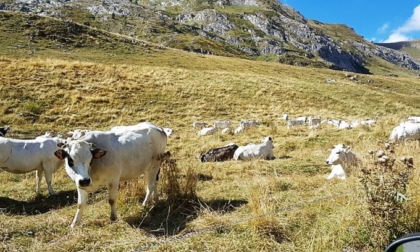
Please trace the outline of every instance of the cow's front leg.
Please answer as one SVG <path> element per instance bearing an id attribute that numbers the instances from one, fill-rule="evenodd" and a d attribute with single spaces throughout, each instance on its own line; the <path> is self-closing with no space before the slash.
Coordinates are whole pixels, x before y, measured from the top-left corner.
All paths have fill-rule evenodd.
<path id="1" fill-rule="evenodd" d="M 119 183 L 111 183 L 108 188 L 109 198 L 108 200 L 111 208 L 110 219 L 112 221 L 116 221 L 117 219 L 117 212 L 116 208 L 117 200 L 118 195 Z"/>
<path id="2" fill-rule="evenodd" d="M 78 224 L 80 223 L 80 218 L 81 220 L 82 213 L 87 203 L 88 198 L 89 194 L 86 191 L 79 188 L 77 188 L 78 196 L 78 204 L 77 206 L 78 208 L 75 215 L 72 223 L 71 226 L 72 229 Z"/>

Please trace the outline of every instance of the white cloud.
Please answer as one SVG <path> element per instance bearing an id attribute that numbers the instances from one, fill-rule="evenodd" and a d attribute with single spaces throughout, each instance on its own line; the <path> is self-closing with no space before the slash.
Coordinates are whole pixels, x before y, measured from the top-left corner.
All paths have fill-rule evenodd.
<path id="1" fill-rule="evenodd" d="M 394 42 L 411 40 L 411 38 L 406 34 L 411 32 L 420 31 L 420 3 L 418 6 L 414 8 L 413 15 L 405 22 L 403 26 L 400 27 L 393 31 L 393 33 L 383 42 Z"/>
<path id="2" fill-rule="evenodd" d="M 389 27 L 389 23 L 387 23 L 383 24 L 380 28 L 378 28 L 377 32 L 381 34 L 385 32 Z"/>
<path id="3" fill-rule="evenodd" d="M 385 43 L 399 42 L 403 41 L 407 41 L 411 40 L 411 38 L 401 33 L 395 32 L 389 36 L 384 42 Z"/>

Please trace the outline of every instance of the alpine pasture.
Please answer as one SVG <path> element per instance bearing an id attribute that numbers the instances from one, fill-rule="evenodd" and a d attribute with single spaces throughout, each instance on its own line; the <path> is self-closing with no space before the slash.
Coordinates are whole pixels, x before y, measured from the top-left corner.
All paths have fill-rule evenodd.
<path id="1" fill-rule="evenodd" d="M 143 178 L 121 185 L 118 201 L 119 221 L 110 222 L 107 192 L 101 191 L 91 195 L 80 226 L 70 229 L 70 224 L 76 210 L 77 196 L 75 186 L 61 167 L 53 176 L 53 186 L 58 195 L 49 196 L 44 178 L 37 198 L 35 191 L 35 173 L 16 174 L 0 171 L 0 247 L 5 251 L 315 251 L 381 251 L 394 236 L 418 230 L 419 200 L 418 142 L 407 142 L 395 146 L 395 156 L 412 156 L 415 163 L 408 182 L 407 200 L 402 205 L 395 232 L 384 229 L 383 220 L 372 214 L 358 170 L 344 180 L 325 180 L 331 169 L 324 163 L 333 145 L 340 143 L 352 146 L 354 152 L 368 159 L 369 151 L 383 148 L 393 127 L 413 115 L 420 115 L 420 78 L 414 74 L 395 68 L 399 77 L 386 75 L 384 68 L 376 69 L 379 74 L 359 75 L 352 81 L 343 72 L 324 69 L 308 68 L 242 59 L 202 55 L 149 45 L 138 48 L 81 47 L 68 50 L 18 48 L 7 45 L 1 47 L 0 67 L 1 125 L 10 125 L 13 130 L 6 137 L 31 139 L 48 131 L 64 134 L 73 129 L 107 130 L 116 125 L 130 125 L 145 121 L 173 129 L 174 133 L 167 140 L 173 163 L 164 169 L 159 183 L 160 201 L 152 207 L 141 207 L 145 189 Z M 212 147 L 220 147 L 232 142 L 236 144 L 259 143 L 266 136 L 272 136 L 276 159 L 200 163 L 199 155 Z M 374 118 L 378 121 L 373 126 L 342 130 L 326 125 L 311 130 L 304 126 L 288 129 L 282 116 L 285 112 L 294 117 L 311 115 L 351 121 Z M 191 124 L 196 121 L 204 121 L 210 124 L 217 120 L 230 120 L 236 128 L 242 119 L 260 121 L 259 126 L 236 135 L 219 133 L 199 137 Z M 183 190 L 184 199 L 169 199 L 174 190 Z M 171 186 L 168 174 L 173 172 L 179 186 Z"/>

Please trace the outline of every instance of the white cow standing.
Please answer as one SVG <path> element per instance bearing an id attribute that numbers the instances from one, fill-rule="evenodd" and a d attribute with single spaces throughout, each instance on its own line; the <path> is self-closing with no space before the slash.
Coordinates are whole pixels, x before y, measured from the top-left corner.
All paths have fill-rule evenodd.
<path id="1" fill-rule="evenodd" d="M 118 190 L 120 181 L 124 181 L 136 178 L 144 173 L 147 183 L 146 196 L 143 202 L 143 207 L 147 204 L 153 193 L 155 202 L 158 197 L 156 184 L 161 162 L 162 162 L 167 142 L 167 136 L 161 128 L 151 124 L 149 128 L 145 123 L 143 129 L 138 128 L 134 131 L 126 130 L 121 130 L 117 132 L 107 131 L 109 132 L 93 131 L 88 133 L 80 139 L 71 141 L 61 149 L 54 153 L 61 160 L 66 160 L 65 166 L 67 174 L 76 183 L 78 194 L 78 209 L 71 225 L 72 228 L 80 222 L 81 216 L 87 202 L 89 193 L 96 191 L 104 187 L 108 188 L 108 197 L 111 210 L 110 219 L 114 222 L 117 218 L 116 204 L 117 202 Z"/>
<path id="2" fill-rule="evenodd" d="M 6 171 L 17 174 L 26 173 L 36 170 L 36 193 L 39 194 L 39 189 L 43 174 L 44 172 L 46 181 L 48 187 L 49 195 L 54 195 L 56 194 L 52 187 L 52 174 L 64 163 L 55 157 L 54 156 L 54 152 L 59 149 L 57 145 L 65 140 L 55 137 L 56 138 L 45 137 L 41 137 L 41 138 L 26 140 L 6 138 L 0 138 L 0 168 Z"/>
<path id="3" fill-rule="evenodd" d="M 331 179 L 337 176 L 340 179 L 345 179 L 347 174 L 353 169 L 351 168 L 355 168 L 360 164 L 360 160 L 355 154 L 350 147 L 343 144 L 338 144 L 333 147 L 329 156 L 326 161 L 327 164 L 331 166 L 332 171 L 326 179 Z"/>
<path id="4" fill-rule="evenodd" d="M 235 160 L 249 160 L 258 158 L 262 159 L 271 160 L 275 159 L 274 155 L 273 154 L 273 141 L 271 137 L 265 137 L 262 142 L 261 144 L 249 144 L 245 146 L 241 146 L 237 148 L 233 156 L 234 161 Z"/>

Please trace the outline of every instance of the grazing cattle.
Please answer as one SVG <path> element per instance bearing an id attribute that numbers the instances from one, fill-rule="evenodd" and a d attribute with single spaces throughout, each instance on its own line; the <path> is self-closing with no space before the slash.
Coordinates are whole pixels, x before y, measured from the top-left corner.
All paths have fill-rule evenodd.
<path id="1" fill-rule="evenodd" d="M 249 144 L 245 146 L 241 146 L 237 148 L 233 156 L 234 161 L 235 160 L 247 160 L 259 158 L 260 159 L 272 160 L 276 158 L 274 157 L 273 152 L 273 147 L 274 149 L 272 138 L 270 137 L 265 137 L 262 143 L 260 144 Z"/>
<path id="2" fill-rule="evenodd" d="M 238 147 L 236 144 L 231 143 L 225 146 L 211 149 L 203 154 L 202 154 L 200 158 L 201 162 L 221 162 L 225 161 L 230 160 L 233 158 L 234 153 Z"/>
<path id="3" fill-rule="evenodd" d="M 344 175 L 343 175 L 338 176 L 342 178 L 344 177 L 345 179 L 345 174 L 348 174 L 351 170 L 359 165 L 360 161 L 360 159 L 355 155 L 351 149 L 351 147 L 348 147 L 343 144 L 338 144 L 333 147 L 329 156 L 326 161 L 327 165 L 332 165 L 332 171 L 330 175 L 329 174 L 328 179 L 330 179 L 339 174 L 340 169 L 343 169 L 344 173 Z M 340 164 L 341 168 L 338 166 Z"/>
<path id="4" fill-rule="evenodd" d="M 146 186 L 146 195 L 142 205 L 145 206 L 153 194 L 155 202 L 158 198 L 156 185 L 161 163 L 164 157 L 167 140 L 167 136 L 163 130 L 158 127 L 149 126 L 135 131 L 104 132 L 98 131 L 93 131 L 88 133 L 81 139 L 70 141 L 60 149 L 54 153 L 59 160 L 66 160 L 65 165 L 66 172 L 76 185 L 78 193 L 78 209 L 71 225 L 72 228 L 79 223 L 90 193 L 104 187 L 108 188 L 108 198 L 111 209 L 110 219 L 114 222 L 117 218 L 116 205 L 119 186 L 120 181 L 124 181 L 136 178 L 142 174 L 145 174 Z"/>
<path id="5" fill-rule="evenodd" d="M 213 127 L 209 127 L 207 128 L 203 128 L 199 131 L 198 132 L 197 134 L 200 136 L 208 135 L 213 134 L 217 132 L 217 128 Z"/>
<path id="6" fill-rule="evenodd" d="M 5 137 L 6 133 L 10 131 L 11 131 L 11 130 L 10 126 L 2 126 L 4 127 L 0 127 L 0 136 Z"/>
<path id="7" fill-rule="evenodd" d="M 309 116 L 308 118 L 308 122 L 309 128 L 316 128 L 320 126 L 321 122 L 321 118 L 319 117 Z"/>
<path id="8" fill-rule="evenodd" d="M 213 127 L 219 129 L 229 128 L 231 126 L 231 122 L 229 121 L 216 121 L 213 123 Z"/>
<path id="9" fill-rule="evenodd" d="M 296 126 L 300 126 L 305 124 L 307 120 L 308 119 L 304 116 L 298 117 L 294 119 L 289 119 L 289 118 L 288 114 L 284 114 L 283 117 L 283 118 L 286 122 L 289 129 L 290 128 Z"/>
<path id="10" fill-rule="evenodd" d="M 390 136 L 389 141 L 394 142 L 406 140 L 420 140 L 420 123 L 412 123 L 411 121 L 407 121 L 402 123 L 394 128 L 391 133 Z"/>
<path id="11" fill-rule="evenodd" d="M 6 171 L 17 174 L 26 173 L 36 170 L 36 193 L 39 194 L 39 189 L 43 174 L 44 172 L 48 187 L 49 195 L 53 195 L 56 194 L 51 185 L 52 179 L 52 174 L 64 163 L 54 157 L 54 152 L 58 149 L 57 144 L 61 143 L 65 140 L 57 138 L 47 138 L 45 137 L 36 139 L 26 140 L 6 138 L 0 138 L 0 168 Z"/>
<path id="12" fill-rule="evenodd" d="M 203 128 L 207 126 L 207 123 L 205 122 L 197 121 L 193 123 L 193 128 Z"/>
<path id="13" fill-rule="evenodd" d="M 234 134 L 238 134 L 244 131 L 253 127 L 256 127 L 260 125 L 260 123 L 259 121 L 251 120 L 241 120 L 240 123 L 240 125 L 235 129 Z"/>
<path id="14" fill-rule="evenodd" d="M 246 129 L 259 126 L 260 124 L 260 122 L 255 120 L 242 120 L 241 119 L 240 124 L 244 129 Z"/>

